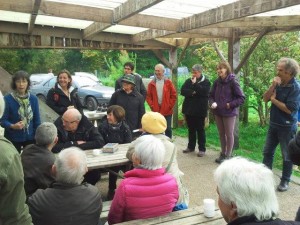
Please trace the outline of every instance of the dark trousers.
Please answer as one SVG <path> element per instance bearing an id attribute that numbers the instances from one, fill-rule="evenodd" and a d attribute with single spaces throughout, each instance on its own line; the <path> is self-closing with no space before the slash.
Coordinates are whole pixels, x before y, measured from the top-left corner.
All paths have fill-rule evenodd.
<path id="1" fill-rule="evenodd" d="M 164 116 L 166 120 L 167 124 L 167 129 L 166 127 L 165 135 L 169 137 L 171 140 L 172 138 L 172 115 L 167 115 L 169 116 Z"/>
<path id="2" fill-rule="evenodd" d="M 26 146 L 30 144 L 34 144 L 36 142 L 33 140 L 28 140 L 30 141 L 18 142 L 11 141 L 12 143 L 15 147 L 20 154 L 21 152 L 21 150 L 26 147 Z"/>
<path id="3" fill-rule="evenodd" d="M 206 149 L 205 145 L 206 143 L 206 137 L 204 127 L 204 123 L 205 117 L 201 117 L 195 116 L 185 115 L 186 123 L 187 121 L 188 131 L 188 137 L 189 141 L 188 146 L 189 149 L 194 150 L 196 146 L 196 139 L 198 139 L 198 145 L 199 151 L 204 151 L 205 153 Z"/>
<path id="4" fill-rule="evenodd" d="M 114 174 L 109 172 L 109 190 L 115 190 L 117 186 L 116 184 L 117 182 L 118 176 Z M 109 169 L 113 171 L 116 173 L 118 173 L 120 170 L 124 172 L 128 169 L 127 168 L 126 166 L 116 166 L 118 167 L 113 167 Z"/>
<path id="5" fill-rule="evenodd" d="M 82 182 L 86 182 L 90 184 L 95 185 L 101 178 L 101 171 L 98 169 L 94 169 L 96 170 L 91 170 L 87 172 L 84 176 L 84 181 Z"/>

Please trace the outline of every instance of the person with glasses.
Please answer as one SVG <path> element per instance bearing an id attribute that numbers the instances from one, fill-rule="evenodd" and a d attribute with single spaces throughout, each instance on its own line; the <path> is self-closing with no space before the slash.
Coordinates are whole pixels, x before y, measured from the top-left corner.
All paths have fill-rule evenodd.
<path id="1" fill-rule="evenodd" d="M 138 74 L 133 72 L 134 70 L 134 64 L 131 62 L 126 62 L 124 65 L 124 75 L 118 79 L 115 83 L 115 91 L 119 89 L 122 89 L 122 79 L 123 79 L 125 75 L 132 75 L 134 76 L 135 88 L 144 98 L 144 100 L 146 99 L 147 91 L 144 84 L 143 85 L 142 77 Z"/>
<path id="2" fill-rule="evenodd" d="M 102 136 L 99 132 L 97 128 L 89 121 L 87 117 L 83 115 L 75 108 L 72 108 L 67 110 L 64 114 L 57 119 L 54 123 L 57 128 L 58 134 L 58 140 L 56 144 L 53 148 L 52 152 L 57 153 L 66 148 L 74 146 L 84 150 L 102 148 L 104 145 L 104 141 Z M 100 172 L 97 170 L 93 170 L 88 172 L 85 176 L 85 181 L 94 185 L 100 178 Z"/>
<path id="3" fill-rule="evenodd" d="M 6 104 L 4 113 L 1 119 L 1 124 L 4 129 L 5 127 L 5 132 L 4 136 L 11 141 L 18 151 L 20 153 L 22 149 L 27 145 L 34 143 L 34 138 L 37 127 L 40 125 L 40 116 L 38 100 L 35 95 L 30 94 L 29 89 L 30 85 L 30 81 L 28 73 L 24 71 L 17 71 L 12 78 L 11 87 L 13 91 L 5 96 L 4 99 Z"/>

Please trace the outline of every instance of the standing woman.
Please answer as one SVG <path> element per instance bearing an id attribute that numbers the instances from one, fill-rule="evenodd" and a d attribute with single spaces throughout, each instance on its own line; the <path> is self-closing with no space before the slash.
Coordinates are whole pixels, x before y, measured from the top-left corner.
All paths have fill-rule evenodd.
<path id="1" fill-rule="evenodd" d="M 223 61 L 218 64 L 217 69 L 218 77 L 215 81 L 212 87 L 209 98 L 209 103 L 213 113 L 215 115 L 215 119 L 219 134 L 221 145 L 221 153 L 219 157 L 214 161 L 217 163 L 222 163 L 226 159 L 231 157 L 233 147 L 234 143 L 234 128 L 237 112 L 238 114 L 238 107 L 243 104 L 245 97 L 240 87 L 239 83 L 235 80 L 235 76 L 232 72 L 231 68 L 228 62 Z"/>
<path id="2" fill-rule="evenodd" d="M 12 78 L 11 88 L 13 89 L 12 93 L 8 94 L 4 97 L 5 101 L 5 110 L 3 115 L 1 119 L 1 124 L 5 129 L 5 137 L 12 142 L 12 143 L 20 153 L 22 148 L 29 144 L 34 144 L 34 138 L 37 127 L 41 124 L 40 119 L 39 106 L 37 97 L 29 93 L 30 81 L 29 76 L 27 72 L 23 71 L 17 71 Z"/>
<path id="3" fill-rule="evenodd" d="M 131 131 L 125 120 L 125 111 L 123 107 L 116 105 L 111 105 L 107 110 L 107 117 L 103 118 L 103 119 L 98 129 L 100 133 L 104 138 L 105 144 L 109 143 L 113 143 L 124 144 L 132 142 L 132 136 Z M 116 175 L 112 173 L 109 173 L 109 189 L 106 200 L 112 200 L 115 192 L 117 179 Z M 121 170 L 125 170 L 127 168 L 123 166 L 117 166 L 110 169 L 117 173 Z"/>
<path id="4" fill-rule="evenodd" d="M 78 109 L 82 114 L 83 112 L 83 108 L 79 100 L 78 95 L 78 90 L 72 86 L 72 77 L 69 71 L 65 69 L 64 70 L 60 71 L 57 77 L 57 81 L 55 85 L 56 86 L 51 89 L 50 89 L 47 95 L 47 105 L 53 109 L 54 111 L 60 115 L 62 115 L 66 110 L 70 108 L 74 108 Z"/>

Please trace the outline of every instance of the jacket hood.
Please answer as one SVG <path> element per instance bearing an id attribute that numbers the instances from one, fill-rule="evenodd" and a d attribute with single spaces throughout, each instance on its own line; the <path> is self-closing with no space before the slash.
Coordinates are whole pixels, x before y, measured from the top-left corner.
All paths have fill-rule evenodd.
<path id="1" fill-rule="evenodd" d="M 235 74 L 232 73 L 230 74 L 223 80 L 219 77 L 218 80 L 219 78 L 219 82 L 223 83 L 227 83 L 235 79 Z"/>

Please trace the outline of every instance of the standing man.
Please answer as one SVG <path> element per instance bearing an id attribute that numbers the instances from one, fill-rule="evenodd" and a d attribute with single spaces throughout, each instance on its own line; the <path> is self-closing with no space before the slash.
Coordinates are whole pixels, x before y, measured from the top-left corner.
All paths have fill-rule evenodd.
<path id="1" fill-rule="evenodd" d="M 147 95 L 146 100 L 152 111 L 157 112 L 158 112 L 164 116 L 167 122 L 167 128 L 165 132 L 166 136 L 167 136 L 172 139 L 172 131 L 171 126 L 173 110 L 174 106 L 176 102 L 177 95 L 176 90 L 171 80 L 168 79 L 164 77 L 165 67 L 161 64 L 157 64 L 155 67 L 155 76 L 152 81 L 148 84 Z"/>
<path id="2" fill-rule="evenodd" d="M 287 190 L 289 186 L 290 177 L 292 173 L 292 169 L 293 165 L 288 154 L 288 142 L 295 136 L 297 128 L 297 116 L 300 99 L 300 86 L 295 77 L 299 71 L 299 64 L 294 59 L 288 58 L 281 58 L 277 64 L 277 76 L 273 80 L 272 84 L 262 97 L 265 102 L 271 101 L 270 120 L 270 124 L 263 152 L 263 163 L 272 170 L 272 167 L 276 145 L 280 144 L 283 163 L 283 167 L 281 181 L 277 188 L 277 190 L 282 192 Z"/>
<path id="3" fill-rule="evenodd" d="M 124 75 L 118 79 L 115 83 L 115 91 L 122 88 L 122 79 L 123 79 L 125 75 L 133 75 L 134 77 L 135 88 L 143 97 L 145 101 L 146 98 L 147 91 L 143 83 L 142 78 L 139 74 L 133 72 L 134 70 L 134 64 L 131 62 L 126 62 L 124 65 Z"/>
<path id="4" fill-rule="evenodd" d="M 118 105 L 124 108 L 125 112 L 125 118 L 128 125 L 132 133 L 133 138 L 139 137 L 140 133 L 141 132 L 133 132 L 133 131 L 141 128 L 141 119 L 145 112 L 144 99 L 142 95 L 135 89 L 135 86 L 134 75 L 125 75 L 122 79 L 122 88 L 117 90 L 112 96 L 109 103 L 109 106 L 114 105 Z"/>
<path id="5" fill-rule="evenodd" d="M 195 64 L 192 68 L 192 78 L 187 79 L 183 85 L 181 89 L 181 94 L 185 97 L 182 108 L 182 112 L 185 116 L 188 128 L 188 134 L 189 140 L 187 148 L 182 153 L 187 153 L 195 151 L 196 143 L 196 138 L 198 138 L 198 147 L 199 151 L 197 154 L 198 157 L 202 157 L 205 155 L 206 147 L 205 148 L 206 141 L 206 137 L 204 128 L 205 120 L 206 115 L 207 117 L 208 103 L 208 98 L 210 87 L 210 82 L 202 73 L 202 68 L 200 64 Z"/>

